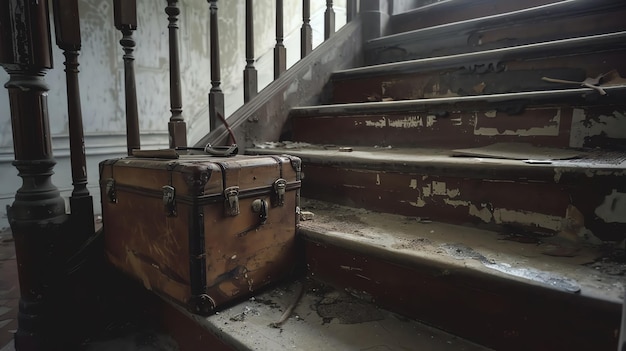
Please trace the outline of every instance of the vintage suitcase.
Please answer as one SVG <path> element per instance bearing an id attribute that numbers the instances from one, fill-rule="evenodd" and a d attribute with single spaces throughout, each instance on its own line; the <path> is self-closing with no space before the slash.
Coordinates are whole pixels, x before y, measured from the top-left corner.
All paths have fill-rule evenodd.
<path id="1" fill-rule="evenodd" d="M 247 295 L 272 282 L 283 279 L 291 273 L 295 264 L 295 240 L 300 182 L 300 158 L 289 156 L 249 156 L 219 157 L 182 155 L 176 159 L 164 159 L 131 157 L 102 161 L 100 165 L 100 180 L 105 248 L 107 257 L 113 265 L 141 281 L 146 288 L 167 296 L 184 305 L 194 313 L 206 315 L 228 302 Z"/>

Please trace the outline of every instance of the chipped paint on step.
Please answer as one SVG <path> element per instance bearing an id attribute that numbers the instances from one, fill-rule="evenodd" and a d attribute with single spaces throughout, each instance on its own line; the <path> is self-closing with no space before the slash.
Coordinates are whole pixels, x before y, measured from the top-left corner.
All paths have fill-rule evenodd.
<path id="1" fill-rule="evenodd" d="M 499 209 L 494 209 L 493 216 L 495 223 L 499 224 L 508 223 L 515 223 L 544 228 L 556 231 L 560 230 L 563 221 L 562 217 L 543 214 L 529 211 L 504 209 L 498 208 Z"/>
<path id="2" fill-rule="evenodd" d="M 572 116 L 572 124 L 570 134 L 569 147 L 583 147 L 587 138 L 601 135 L 607 138 L 626 138 L 626 117 L 623 112 L 613 111 L 612 115 L 600 115 L 596 117 L 587 116 L 586 110 L 581 109 L 574 109 Z"/>
<path id="3" fill-rule="evenodd" d="M 387 126 L 387 122 L 386 117 L 381 117 L 381 119 L 377 121 L 373 121 L 367 120 L 365 121 L 365 125 L 368 127 L 383 128 Z"/>
<path id="4" fill-rule="evenodd" d="M 561 115 L 561 109 L 558 109 L 556 114 L 544 127 L 533 127 L 526 129 L 521 129 L 511 130 L 509 129 L 501 131 L 497 128 L 489 127 L 480 127 L 480 117 L 477 112 L 474 115 L 476 121 L 474 131 L 474 135 L 493 136 L 511 135 L 524 136 L 558 136 L 559 132 Z M 496 118 L 490 114 L 495 111 L 490 111 L 483 114 L 488 118 Z"/>
<path id="5" fill-rule="evenodd" d="M 614 188 L 611 193 L 605 197 L 603 203 L 595 209 L 594 213 L 603 220 L 608 223 L 626 223 L 626 193 L 619 192 Z"/>

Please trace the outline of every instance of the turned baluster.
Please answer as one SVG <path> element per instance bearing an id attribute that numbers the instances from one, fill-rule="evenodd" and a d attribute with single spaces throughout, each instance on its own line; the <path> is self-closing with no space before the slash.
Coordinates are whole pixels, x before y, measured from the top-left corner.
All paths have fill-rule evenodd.
<path id="1" fill-rule="evenodd" d="M 303 17 L 303 22 L 301 30 L 301 58 L 303 58 L 312 52 L 312 28 L 310 24 L 310 0 L 303 0 L 303 11 L 302 9 Z"/>
<path id="2" fill-rule="evenodd" d="M 246 0 L 246 66 L 244 70 L 244 102 L 250 101 L 258 92 L 258 74 L 254 64 L 254 27 L 253 4 L 253 0 Z"/>
<path id="3" fill-rule="evenodd" d="M 276 0 L 276 44 L 274 50 L 274 79 L 277 79 L 286 69 L 286 49 L 283 43 L 284 36 L 283 23 L 283 0 Z"/>
<path id="4" fill-rule="evenodd" d="M 224 95 L 220 87 L 221 81 L 219 49 L 218 18 L 218 11 L 217 0 L 207 0 L 210 5 L 210 48 L 211 70 L 211 84 L 212 86 L 209 93 L 209 108 L 210 130 L 214 130 L 217 126 L 217 120 L 221 121 L 225 120 L 225 116 L 224 112 L 225 108 L 224 103 Z"/>
<path id="5" fill-rule="evenodd" d="M 346 22 L 351 22 L 357 15 L 358 10 L 357 9 L 357 0 L 347 0 L 346 3 Z"/>
<path id="6" fill-rule="evenodd" d="M 75 229 L 84 235 L 93 234 L 95 230 L 93 218 L 94 214 L 93 207 L 93 200 L 87 188 L 87 169 L 80 92 L 78 76 L 79 70 L 78 58 L 81 47 L 81 37 L 78 7 L 78 0 L 53 0 L 56 41 L 57 45 L 62 50 L 66 60 L 64 64 L 66 73 L 70 154 L 73 189 L 70 199 L 71 214 Z"/>
<path id="7" fill-rule="evenodd" d="M 52 60 L 48 1 L 14 0 L 0 1 L 0 64 L 9 73 L 9 80 L 4 86 L 8 91 L 15 160 L 13 164 L 18 170 L 18 176 L 22 178 L 22 185 L 16 192 L 14 202 L 6 210 L 14 240 L 19 280 L 20 301 L 17 318 L 18 328 L 14 335 L 16 350 L 57 350 L 68 349 L 64 338 L 69 334 L 59 323 L 59 314 L 65 306 L 57 299 L 63 289 L 63 265 L 66 259 L 64 241 L 68 219 L 63 198 L 51 179 L 55 163 L 52 150 L 49 123 L 47 99 L 48 86 L 44 78 L 47 70 L 52 69 Z"/>
<path id="8" fill-rule="evenodd" d="M 168 16 L 169 41 L 170 81 L 170 106 L 171 116 L 168 124 L 169 140 L 169 144 L 170 148 L 183 147 L 187 146 L 187 136 L 186 125 L 182 113 L 181 79 L 180 70 L 178 30 L 178 17 L 180 13 L 178 6 L 178 0 L 167 0 L 167 6 L 164 10 Z"/>
<path id="9" fill-rule="evenodd" d="M 335 29 L 335 13 L 333 9 L 333 1 L 331 0 L 327 0 L 326 3 L 326 7 L 324 19 L 324 38 L 325 40 L 329 39 L 332 34 L 334 33 Z"/>
<path id="10" fill-rule="evenodd" d="M 125 91 L 126 127 L 127 141 L 127 149 L 128 155 L 132 155 L 132 149 L 140 149 L 140 144 L 138 114 L 135 77 L 134 68 L 134 58 L 133 53 L 136 43 L 132 36 L 133 31 L 137 29 L 137 23 L 136 0 L 114 0 L 114 19 L 115 27 L 123 34 L 120 43 L 124 51 L 123 59 L 124 63 Z"/>

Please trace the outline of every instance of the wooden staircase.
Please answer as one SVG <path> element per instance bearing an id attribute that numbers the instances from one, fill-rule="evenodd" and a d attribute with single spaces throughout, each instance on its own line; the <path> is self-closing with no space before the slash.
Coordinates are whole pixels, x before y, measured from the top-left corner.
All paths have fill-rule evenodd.
<path id="1" fill-rule="evenodd" d="M 364 52 L 365 62 L 362 67 L 334 72 L 328 85 L 333 94 L 326 104 L 293 108 L 283 132 L 284 140 L 256 141 L 248 154 L 292 154 L 303 159 L 302 210 L 315 213 L 314 220 L 300 222 L 309 277 L 358 294 L 366 300 L 480 344 L 500 350 L 609 350 L 616 349 L 623 296 L 622 282 L 603 263 L 623 266 L 623 250 L 617 248 L 626 236 L 626 89 L 625 4 L 621 1 L 537 1 L 531 2 L 477 1 L 480 11 L 471 11 L 451 0 L 438 2 L 390 18 L 391 35 L 366 42 Z"/>

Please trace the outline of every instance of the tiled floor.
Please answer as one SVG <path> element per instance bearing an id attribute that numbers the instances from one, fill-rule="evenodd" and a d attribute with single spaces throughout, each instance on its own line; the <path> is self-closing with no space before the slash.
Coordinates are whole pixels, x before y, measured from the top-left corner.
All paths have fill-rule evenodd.
<path id="1" fill-rule="evenodd" d="M 19 296 L 19 287 L 16 261 L 13 240 L 10 232 L 7 228 L 0 232 L 0 349 L 7 344 L 13 339 L 13 334 L 17 327 L 17 316 Z"/>

